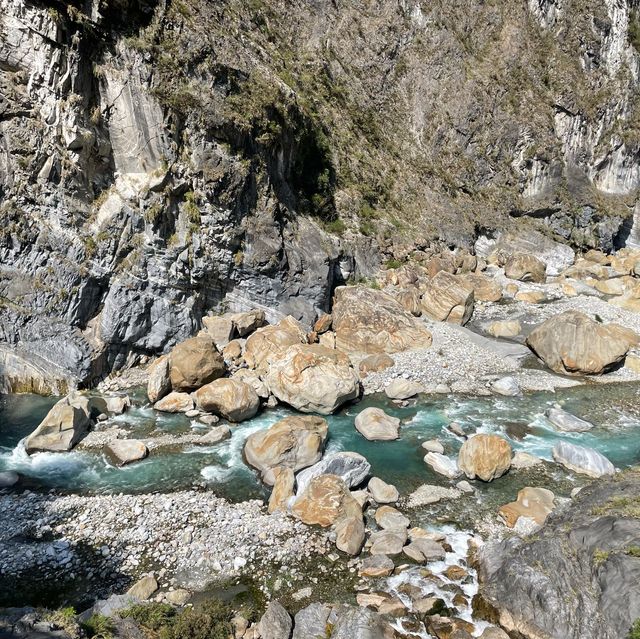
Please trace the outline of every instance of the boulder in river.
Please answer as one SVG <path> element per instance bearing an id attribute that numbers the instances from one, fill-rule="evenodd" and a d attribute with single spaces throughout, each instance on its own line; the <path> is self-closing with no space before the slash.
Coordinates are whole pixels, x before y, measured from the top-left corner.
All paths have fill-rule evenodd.
<path id="1" fill-rule="evenodd" d="M 554 407 L 548 410 L 545 414 L 547 420 L 559 430 L 567 432 L 584 432 L 592 429 L 594 426 L 593 424 L 559 408 Z"/>
<path id="2" fill-rule="evenodd" d="M 638 343 L 638 334 L 617 324 L 603 324 L 592 319 L 583 313 L 576 311 L 566 311 L 547 320 L 533 330 L 527 339 L 527 344 L 536 355 L 551 369 L 562 374 L 602 374 L 623 360 L 629 349 Z"/>
<path id="3" fill-rule="evenodd" d="M 82 395 L 71 393 L 56 403 L 51 409 L 33 433 L 26 438 L 25 445 L 26 452 L 30 454 L 43 451 L 50 452 L 64 452 L 69 450 L 79 442 L 87 431 L 91 423 L 91 409 L 89 399 Z"/>
<path id="4" fill-rule="evenodd" d="M 505 263 L 505 276 L 510 279 L 526 282 L 530 282 L 543 283 L 546 279 L 546 264 L 534 255 L 527 253 L 517 253 L 508 257 Z"/>
<path id="5" fill-rule="evenodd" d="M 294 472 L 312 465 L 320 460 L 328 432 L 328 426 L 326 420 L 317 416 L 300 416 L 296 415 L 284 418 L 266 429 L 253 433 L 247 437 L 244 448 L 244 455 L 248 464 L 262 472 L 263 481 L 272 486 L 275 480 L 274 469 L 280 466 L 291 468 Z"/>
<path id="6" fill-rule="evenodd" d="M 222 355 L 217 349 L 214 342 L 210 337 L 202 335 L 185 340 L 174 347 L 169 355 L 171 384 L 174 391 L 192 391 L 224 375 L 226 369 Z"/>
<path id="7" fill-rule="evenodd" d="M 422 298 L 422 308 L 425 315 L 437 321 L 444 321 L 462 325 L 466 324 L 472 316 L 474 307 L 474 289 L 466 280 L 464 276 L 458 276 L 441 270 L 428 284 Z"/>
<path id="8" fill-rule="evenodd" d="M 337 475 L 344 481 L 349 488 L 353 488 L 363 483 L 369 475 L 372 467 L 365 457 L 358 453 L 347 451 L 341 451 L 334 453 L 328 454 L 315 464 L 299 472 L 296 477 L 297 483 L 297 493 L 300 494 L 304 491 L 311 480 L 315 477 L 326 474 Z"/>
<path id="9" fill-rule="evenodd" d="M 168 355 L 164 355 L 155 360 L 148 368 L 147 395 L 150 402 L 155 403 L 166 395 L 171 391 L 171 385 L 169 361 Z"/>
<path id="10" fill-rule="evenodd" d="M 229 378 L 222 378 L 209 383 L 198 389 L 194 394 L 196 406 L 202 411 L 214 413 L 223 417 L 231 422 L 240 422 L 252 418 L 257 414 L 260 403 L 259 398 L 253 387 L 237 379 Z"/>
<path id="11" fill-rule="evenodd" d="M 11 471 L 0 471 L 0 489 L 7 488 L 11 487 L 18 483 L 19 479 L 18 473 Z"/>
<path id="12" fill-rule="evenodd" d="M 409 557 L 418 563 L 422 563 L 436 561 L 440 561 L 444 559 L 446 555 L 444 547 L 438 542 L 432 539 L 426 538 L 417 538 L 403 548 L 403 552 Z"/>
<path id="13" fill-rule="evenodd" d="M 504 396 L 518 396 L 522 392 L 519 384 L 515 378 L 511 376 L 507 376 L 499 379 L 492 383 L 491 388 L 497 394 Z"/>
<path id="14" fill-rule="evenodd" d="M 504 438 L 491 434 L 478 434 L 465 441 L 460 450 L 458 458 L 458 466 L 469 479 L 480 479 L 488 482 L 501 476 L 509 470 L 511 464 L 512 452 L 510 444 Z"/>
<path id="15" fill-rule="evenodd" d="M 335 291 L 332 313 L 332 323 L 336 336 L 336 347 L 346 353 L 393 353 L 415 348 L 428 348 L 432 341 L 432 336 L 422 323 L 408 312 L 389 294 L 363 285 L 338 287 Z"/>
<path id="16" fill-rule="evenodd" d="M 176 413 L 181 412 L 185 413 L 193 409 L 194 407 L 193 399 L 189 393 L 183 392 L 172 391 L 154 404 L 154 409 L 161 412 Z"/>
<path id="17" fill-rule="evenodd" d="M 312 479 L 304 491 L 295 501 L 291 508 L 292 514 L 306 524 L 327 527 L 332 525 L 342 518 L 362 516 L 362 511 L 360 505 L 351 495 L 345 483 L 340 477 L 333 475 L 321 475 Z"/>
<path id="18" fill-rule="evenodd" d="M 118 466 L 123 466 L 146 458 L 149 452 L 147 446 L 141 441 L 133 439 L 116 439 L 108 444 L 105 448 L 105 452 L 108 458 Z"/>
<path id="19" fill-rule="evenodd" d="M 344 403 L 356 399 L 359 395 L 360 390 L 358 377 L 348 357 L 340 351 L 315 344 L 299 344 L 290 347 L 280 358 L 273 359 L 266 378 L 267 384 L 275 397 L 300 411 L 323 414 L 331 414 Z"/>
<path id="20" fill-rule="evenodd" d="M 294 495 L 295 479 L 294 473 L 291 468 L 283 467 L 279 467 L 274 470 L 275 481 L 268 505 L 268 512 L 272 513 L 276 511 L 286 511 L 289 500 Z"/>
<path id="21" fill-rule="evenodd" d="M 386 483 L 381 479 L 377 477 L 372 477 L 367 486 L 369 492 L 375 501 L 379 504 L 388 504 L 397 502 L 399 498 L 399 493 L 397 489 L 394 485 Z"/>
<path id="22" fill-rule="evenodd" d="M 434 452 L 428 452 L 424 457 L 424 462 L 432 468 L 435 472 L 451 479 L 455 479 L 461 475 L 461 471 L 456 460 L 450 458 L 440 453 Z"/>
<path id="23" fill-rule="evenodd" d="M 397 635 L 389 621 L 377 613 L 367 608 L 342 604 L 333 606 L 326 604 L 314 603 L 296 613 L 292 639 L 312 639 L 327 637 L 329 628 L 331 639 L 391 639 Z"/>
<path id="24" fill-rule="evenodd" d="M 397 378 L 388 383 L 385 388 L 385 395 L 391 399 L 398 400 L 405 400 L 425 391 L 423 387 L 420 383 L 414 381 L 401 378 Z"/>
<path id="25" fill-rule="evenodd" d="M 386 414 L 382 409 L 374 407 L 368 407 L 359 413 L 355 419 L 355 427 L 367 440 L 382 441 L 386 441 L 398 439 L 399 435 L 400 421 L 399 419 Z"/>
<path id="26" fill-rule="evenodd" d="M 592 448 L 581 446 L 563 441 L 556 444 L 553 449 L 553 456 L 554 460 L 569 469 L 580 474 L 584 474 L 594 478 L 615 474 L 615 468 L 611 462 L 604 456 L 600 453 Z"/>

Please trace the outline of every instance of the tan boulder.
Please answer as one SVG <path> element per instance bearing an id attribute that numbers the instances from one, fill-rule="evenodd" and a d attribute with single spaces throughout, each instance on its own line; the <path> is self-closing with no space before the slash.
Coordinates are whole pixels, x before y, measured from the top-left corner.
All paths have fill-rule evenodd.
<path id="1" fill-rule="evenodd" d="M 291 509 L 291 513 L 306 524 L 327 527 L 344 518 L 354 517 L 362 519 L 362 513 L 360 505 L 352 496 L 343 480 L 335 475 L 321 475 L 312 479 L 301 496 L 297 498 Z"/>
<path id="2" fill-rule="evenodd" d="M 546 281 L 546 264 L 534 255 L 526 253 L 517 253 L 508 257 L 504 266 L 505 272 L 505 276 L 510 279 L 527 282 L 529 281 L 533 282 L 542 283 Z"/>
<path id="3" fill-rule="evenodd" d="M 330 349 L 335 349 L 336 345 L 335 332 L 329 331 L 319 335 L 318 342 L 320 345 Z"/>
<path id="4" fill-rule="evenodd" d="M 163 412 L 173 413 L 186 412 L 194 408 L 193 400 L 189 393 L 173 391 L 154 404 L 154 409 Z"/>
<path id="5" fill-rule="evenodd" d="M 143 577 L 130 587 L 126 594 L 139 600 L 148 600 L 159 588 L 157 581 L 151 574 Z"/>
<path id="6" fill-rule="evenodd" d="M 421 315 L 422 311 L 421 304 L 421 294 L 419 289 L 415 287 L 411 288 L 405 288 L 394 292 L 393 296 L 396 300 L 403 308 L 406 311 L 412 315 L 417 317 Z"/>
<path id="7" fill-rule="evenodd" d="M 200 410 L 217 414 L 232 422 L 240 422 L 255 416 L 259 408 L 259 398 L 252 386 L 237 379 L 229 378 L 222 378 L 209 383 L 197 390 L 194 395 L 196 405 Z"/>
<path id="8" fill-rule="evenodd" d="M 515 294 L 515 300 L 527 303 L 534 304 L 539 304 L 545 301 L 545 294 L 540 291 L 520 291 Z"/>
<path id="9" fill-rule="evenodd" d="M 113 441 L 105 447 L 105 453 L 110 460 L 118 466 L 123 466 L 146 458 L 148 454 L 148 448 L 142 441 L 130 439 L 124 439 Z"/>
<path id="10" fill-rule="evenodd" d="M 336 335 L 336 347 L 344 352 L 369 354 L 380 353 L 391 353 L 418 348 L 428 348 L 431 344 L 431 335 L 422 323 L 405 310 L 393 297 L 384 292 L 361 286 L 337 287 L 335 293 L 333 311 L 333 329 Z"/>
<path id="11" fill-rule="evenodd" d="M 65 452 L 72 449 L 82 438 L 91 424 L 90 416 L 91 412 L 89 400 L 84 396 L 72 393 L 59 401 L 53 406 L 33 433 L 28 436 L 25 442 L 25 449 L 28 454 L 44 451 L 49 452 Z"/>
<path id="12" fill-rule="evenodd" d="M 249 368 L 255 369 L 262 373 L 268 371 L 270 358 L 282 356 L 289 347 L 297 344 L 306 343 L 307 337 L 302 325 L 293 318 L 287 317 L 276 324 L 263 327 L 258 329 L 246 340 L 244 357 Z"/>
<path id="13" fill-rule="evenodd" d="M 386 414 L 382 409 L 375 407 L 368 407 L 359 413 L 355 419 L 355 427 L 367 440 L 380 441 L 386 441 L 398 439 L 399 435 L 400 421 L 399 419 Z"/>
<path id="14" fill-rule="evenodd" d="M 423 387 L 419 382 L 402 378 L 395 378 L 385 386 L 385 395 L 391 399 L 400 400 L 406 400 L 425 391 Z"/>
<path id="15" fill-rule="evenodd" d="M 367 487 L 369 492 L 375 501 L 379 504 L 388 504 L 397 502 L 399 498 L 399 492 L 395 486 L 387 483 L 377 477 L 372 477 L 369 482 Z"/>
<path id="16" fill-rule="evenodd" d="M 242 368 L 236 371 L 232 374 L 231 379 L 240 381 L 251 386 L 258 396 L 259 398 L 266 399 L 269 397 L 270 393 L 268 386 L 256 371 L 251 369 Z"/>
<path id="17" fill-rule="evenodd" d="M 496 321 L 490 324 L 487 328 L 487 333 L 495 337 L 501 338 L 518 336 L 522 330 L 520 322 L 517 320 L 504 320 L 502 321 Z"/>
<path id="18" fill-rule="evenodd" d="M 318 318 L 314 324 L 313 328 L 314 332 L 320 335 L 330 330 L 332 325 L 332 315 L 325 313 Z"/>
<path id="19" fill-rule="evenodd" d="M 464 276 L 465 281 L 472 287 L 475 301 L 496 302 L 502 298 L 502 287 L 496 282 L 488 276 L 478 273 L 470 273 Z"/>
<path id="20" fill-rule="evenodd" d="M 312 465 L 320 460 L 328 432 L 328 426 L 325 419 L 315 416 L 296 416 L 287 417 L 277 422 L 269 428 L 253 433 L 247 438 L 244 448 L 244 455 L 248 464 L 261 472 L 263 481 L 272 486 L 275 479 L 275 469 L 279 467 L 291 468 L 294 472 Z"/>
<path id="21" fill-rule="evenodd" d="M 520 517 L 526 517 L 531 519 L 539 525 L 543 525 L 547 517 L 553 510 L 555 497 L 553 492 L 544 488 L 526 487 L 519 491 L 516 501 L 506 504 L 499 509 L 499 514 L 504 520 L 508 527 L 513 528 Z"/>
<path id="22" fill-rule="evenodd" d="M 472 286 L 467 282 L 465 276 L 457 276 L 441 270 L 428 284 L 422 298 L 422 308 L 425 315 L 437 321 L 444 321 L 464 325 L 472 316 L 474 305 L 474 294 Z"/>
<path id="23" fill-rule="evenodd" d="M 205 334 L 211 337 L 217 349 L 221 350 L 230 343 L 233 337 L 235 329 L 233 321 L 227 316 L 211 316 L 203 317 L 202 320 Z"/>
<path id="24" fill-rule="evenodd" d="M 429 278 L 432 278 L 442 271 L 447 272 L 452 274 L 456 272 L 457 268 L 456 256 L 450 252 L 445 253 L 442 253 L 431 258 L 425 265 L 427 274 Z"/>
<path id="25" fill-rule="evenodd" d="M 223 349 L 222 352 L 225 362 L 233 362 L 237 363 L 242 359 L 243 347 L 241 340 L 234 339 L 227 344 Z"/>
<path id="26" fill-rule="evenodd" d="M 295 480 L 295 476 L 292 468 L 283 467 L 279 467 L 274 469 L 273 473 L 275 478 L 273 489 L 269 499 L 268 508 L 268 512 L 272 513 L 276 511 L 286 511 L 288 502 L 294 496 Z"/>
<path id="27" fill-rule="evenodd" d="M 364 543 L 365 535 L 365 528 L 361 512 L 353 515 L 343 517 L 336 522 L 334 528 L 336 536 L 336 547 L 341 551 L 354 557 L 359 554 Z"/>
<path id="28" fill-rule="evenodd" d="M 314 344 L 297 344 L 290 347 L 280 358 L 273 360 L 265 380 L 272 393 L 277 399 L 290 405 L 300 411 L 324 414 L 330 414 L 346 402 L 356 399 L 359 395 L 359 379 L 348 357 L 341 351 Z"/>
<path id="29" fill-rule="evenodd" d="M 165 355 L 156 359 L 153 363 L 149 365 L 148 370 L 147 395 L 150 402 L 154 403 L 161 399 L 171 391 L 171 382 L 169 372 L 169 357 Z"/>
<path id="30" fill-rule="evenodd" d="M 550 368 L 556 372 L 564 374 L 601 374 L 623 359 L 630 348 L 638 343 L 639 337 L 632 331 L 616 324 L 604 325 L 577 311 L 566 311 L 547 320 L 533 330 L 527 339 L 527 344 L 536 355 Z"/>
<path id="31" fill-rule="evenodd" d="M 624 278 L 619 277 L 595 282 L 595 288 L 600 292 L 606 295 L 616 295 L 620 296 L 625 294 L 627 287 L 627 283 Z"/>
<path id="32" fill-rule="evenodd" d="M 170 377 L 173 391 L 191 391 L 224 375 L 226 369 L 222 355 L 217 349 L 212 339 L 207 336 L 198 336 L 186 340 L 174 347 L 169 356 L 170 362 Z"/>
<path id="33" fill-rule="evenodd" d="M 628 311 L 639 313 L 640 311 L 640 299 L 635 298 L 624 295 L 625 296 L 616 297 L 608 300 L 610 304 Z"/>
<path id="34" fill-rule="evenodd" d="M 509 470 L 511 464 L 512 450 L 510 445 L 504 438 L 491 434 L 479 434 L 470 438 L 463 443 L 458 456 L 458 466 L 470 480 L 478 478 L 488 482 L 501 476 Z"/>
<path id="35" fill-rule="evenodd" d="M 584 259 L 598 264 L 604 265 L 608 265 L 612 258 L 601 251 L 593 249 L 589 249 L 584 255 Z"/>
<path id="36" fill-rule="evenodd" d="M 248 335 L 264 325 L 265 321 L 265 314 L 263 310 L 255 309 L 248 311 L 228 314 L 233 323 L 236 334 L 240 337 L 244 337 Z"/>

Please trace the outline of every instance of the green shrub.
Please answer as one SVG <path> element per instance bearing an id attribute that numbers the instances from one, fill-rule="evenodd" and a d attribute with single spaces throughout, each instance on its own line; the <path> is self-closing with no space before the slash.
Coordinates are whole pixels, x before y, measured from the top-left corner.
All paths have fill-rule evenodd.
<path id="1" fill-rule="evenodd" d="M 390 259 L 386 261 L 385 261 L 384 265 L 386 269 L 396 269 L 402 266 L 402 262 L 400 260 L 394 259 Z"/>
<path id="2" fill-rule="evenodd" d="M 628 639 L 640 639 L 640 619 L 639 619 L 634 622 L 634 623 L 631 628 L 628 637 Z"/>
<path id="3" fill-rule="evenodd" d="M 73 606 L 68 606 L 52 611 L 46 615 L 45 619 L 55 627 L 65 631 L 69 635 L 73 636 L 77 634 L 78 626 L 76 619 L 76 612 Z"/>
<path id="4" fill-rule="evenodd" d="M 82 624 L 82 627 L 90 638 L 103 639 L 111 639 L 113 636 L 114 626 L 112 620 L 104 615 L 100 614 L 94 614 Z"/>
<path id="5" fill-rule="evenodd" d="M 324 227 L 327 232 L 332 233 L 338 235 L 342 235 L 345 231 L 347 227 L 343 220 L 339 218 L 334 219 L 336 220 L 329 221 L 324 224 Z"/>
<path id="6" fill-rule="evenodd" d="M 187 609 L 177 615 L 173 623 L 161 632 L 161 639 L 226 639 L 233 634 L 233 628 L 231 622 L 234 613 L 229 606 L 217 600 L 212 600 L 198 608 Z"/>
<path id="7" fill-rule="evenodd" d="M 172 623 L 176 615 L 176 609 L 169 604 L 155 603 L 150 603 L 146 604 L 135 604 L 126 609 L 119 612 L 120 618 L 131 618 L 140 625 L 148 629 L 156 631 Z"/>

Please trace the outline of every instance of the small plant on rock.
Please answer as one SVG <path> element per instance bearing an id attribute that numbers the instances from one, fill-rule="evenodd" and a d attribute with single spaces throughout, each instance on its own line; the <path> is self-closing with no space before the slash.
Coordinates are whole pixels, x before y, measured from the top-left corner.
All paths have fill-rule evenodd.
<path id="1" fill-rule="evenodd" d="M 100 639 L 112 639 L 114 630 L 114 626 L 112 620 L 107 616 L 100 614 L 94 614 L 81 625 L 89 638 Z"/>

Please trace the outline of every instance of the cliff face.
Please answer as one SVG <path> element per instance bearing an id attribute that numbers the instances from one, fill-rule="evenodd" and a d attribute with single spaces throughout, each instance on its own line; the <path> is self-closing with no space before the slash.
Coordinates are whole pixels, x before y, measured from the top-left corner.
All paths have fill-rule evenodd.
<path id="1" fill-rule="evenodd" d="M 367 277 L 384 256 L 402 257 L 411 249 L 438 239 L 450 244 L 471 245 L 480 230 L 506 228 L 527 218 L 576 245 L 609 247 L 629 237 L 639 181 L 640 106 L 637 96 L 639 29 L 636 1 L 554 0 L 468 2 L 267 0 L 208 2 L 204 0 L 91 0 L 74 2 L 0 0 L 0 375 L 6 388 L 24 389 L 25 367 L 63 387 L 69 377 L 86 383 L 107 370 L 163 350 L 196 330 L 202 315 L 212 310 L 263 305 L 272 319 L 288 312 L 308 322 L 329 306 L 332 287 L 351 278 Z"/>

